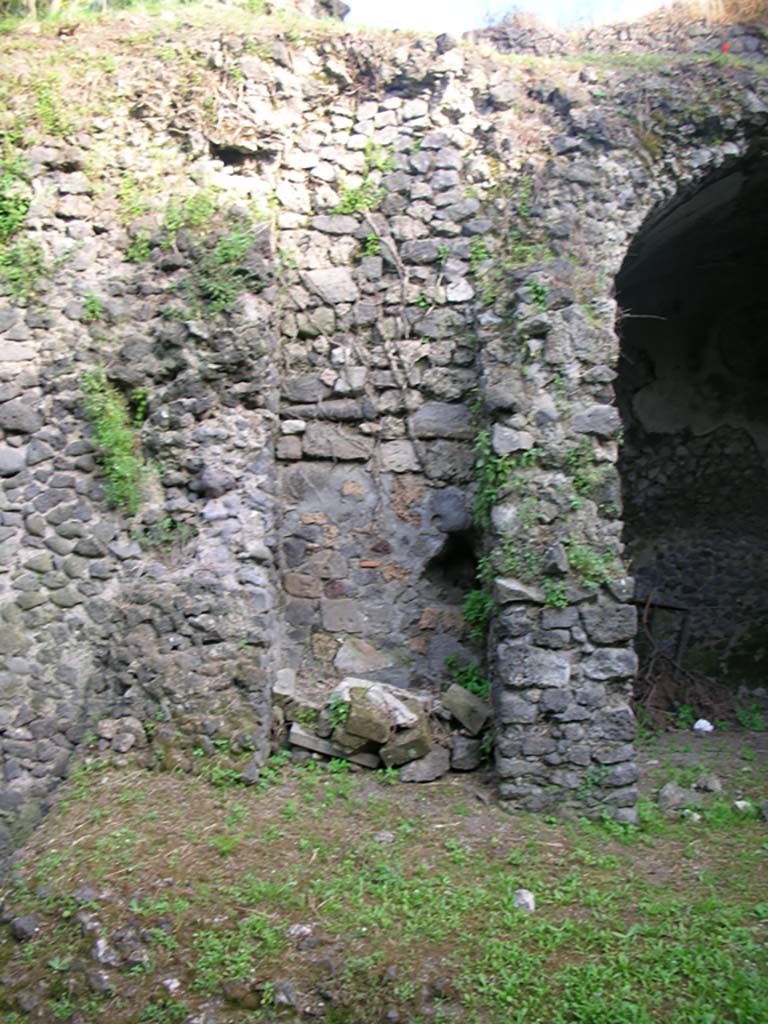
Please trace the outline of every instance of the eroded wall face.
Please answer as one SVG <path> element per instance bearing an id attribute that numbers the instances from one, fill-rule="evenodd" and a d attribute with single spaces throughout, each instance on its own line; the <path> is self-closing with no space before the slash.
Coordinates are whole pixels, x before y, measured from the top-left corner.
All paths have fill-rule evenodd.
<path id="1" fill-rule="evenodd" d="M 1 637 L 0 731 L 4 835 L 43 806 L 74 749 L 92 732 L 117 755 L 139 747 L 147 763 L 180 768 L 224 746 L 253 779 L 269 747 L 271 687 L 278 671 L 288 669 L 311 696 L 350 674 L 436 691 L 445 681 L 446 655 L 486 660 L 496 716 L 496 760 L 503 800 L 532 809 L 576 807 L 633 821 L 636 797 L 629 690 L 634 669 L 632 588 L 622 565 L 620 493 L 615 468 L 621 424 L 612 396 L 617 354 L 610 283 L 644 213 L 687 178 L 743 149 L 742 125 L 731 125 L 728 142 L 688 151 L 685 98 L 658 77 L 639 83 L 672 111 L 661 131 L 677 163 L 662 172 L 650 167 L 635 124 L 624 117 L 625 85 L 612 71 L 564 69 L 557 85 L 468 48 L 437 52 L 417 41 L 317 39 L 265 51 L 231 34 L 212 40 L 190 31 L 186 64 L 147 75 L 141 57 L 126 55 L 120 66 L 121 103 L 99 122 L 100 135 L 46 140 L 28 150 L 31 203 L 24 228 L 51 264 L 33 302 L 5 300 L 0 311 Z M 109 507 L 83 402 L 83 373 L 102 365 L 109 385 L 147 409 L 138 429 L 142 451 L 155 465 L 139 515 L 130 518 Z M 469 589 L 483 590 L 492 609 L 485 647 L 472 647 L 460 608 Z M 235 248 L 255 205 L 261 214 L 230 278 L 207 278 L 220 240 Z M 170 230 L 168 216 L 184 221 L 187 198 L 199 222 Z M 691 95 L 717 76 L 704 67 Z"/>
<path id="2" fill-rule="evenodd" d="M 638 639 L 641 656 L 649 658 L 655 646 L 684 669 L 697 670 L 737 689 L 740 684 L 762 685 L 765 668 L 762 639 L 768 617 L 765 518 L 768 507 L 768 426 L 764 398 L 768 367 L 765 344 L 765 186 L 760 165 L 748 160 L 670 211 L 671 227 L 658 222 L 634 265 L 631 251 L 617 285 L 627 315 L 621 326 L 623 359 L 618 389 L 626 430 L 620 461 L 624 491 L 625 534 L 640 603 L 648 606 L 647 629 Z M 701 203 L 707 203 L 706 217 L 696 216 Z"/>
<path id="3" fill-rule="evenodd" d="M 320 692 L 341 675 L 356 675 L 438 692 L 447 677 L 446 656 L 476 661 L 482 652 L 469 643 L 460 606 L 473 585 L 481 537 L 471 524 L 473 443 L 480 424 L 472 246 L 489 228 L 478 199 L 466 194 L 488 166 L 471 167 L 476 147 L 470 132 L 431 114 L 427 100 L 391 97 L 381 103 L 339 108 L 336 127 L 315 122 L 297 141 L 281 191 L 286 211 L 278 217 L 283 246 L 289 246 L 295 265 L 285 274 L 279 436 L 277 440 L 283 665 L 294 670 L 305 693 Z M 345 174 L 362 173 L 383 197 L 371 211 L 323 214 L 326 166 L 343 192 Z M 291 228 L 292 220 L 311 210 L 306 227 Z"/>

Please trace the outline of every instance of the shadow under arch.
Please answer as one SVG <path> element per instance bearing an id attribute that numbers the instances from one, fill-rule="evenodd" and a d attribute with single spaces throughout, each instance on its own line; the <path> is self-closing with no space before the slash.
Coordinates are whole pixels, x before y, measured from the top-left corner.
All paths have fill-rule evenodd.
<path id="1" fill-rule="evenodd" d="M 620 348 L 616 394 L 625 432 L 619 459 L 624 511 L 624 539 L 641 611 L 637 647 L 641 664 L 636 698 L 658 720 L 681 706 L 708 717 L 727 712 L 738 689 L 767 685 L 768 677 L 768 210 L 767 141 L 651 212 L 631 245 L 615 282 Z"/>

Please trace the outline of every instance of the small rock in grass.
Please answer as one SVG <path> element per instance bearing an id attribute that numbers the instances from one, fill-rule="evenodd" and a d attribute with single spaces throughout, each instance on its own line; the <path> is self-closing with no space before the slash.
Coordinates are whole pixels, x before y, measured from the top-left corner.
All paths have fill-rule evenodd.
<path id="1" fill-rule="evenodd" d="M 513 905 L 527 913 L 533 913 L 536 908 L 535 896 L 532 892 L 526 889 L 517 889 L 514 895 Z"/>
<path id="2" fill-rule="evenodd" d="M 107 973 L 103 971 L 95 970 L 86 972 L 86 982 L 91 992 L 98 993 L 114 993 L 116 987 Z"/>
<path id="3" fill-rule="evenodd" d="M 749 814 L 753 813 L 755 809 L 753 804 L 747 800 L 736 800 L 733 804 L 733 808 L 740 813 L 745 814 Z"/>
<path id="4" fill-rule="evenodd" d="M 284 980 L 276 980 L 273 985 L 274 1002 L 277 1007 L 284 1006 L 289 1006 L 295 1009 L 298 1008 L 299 1002 L 294 985 L 290 981 Z"/>
<path id="5" fill-rule="evenodd" d="M 691 790 L 682 787 L 674 781 L 670 781 L 664 785 L 659 793 L 657 801 L 659 808 L 663 811 L 672 811 L 677 810 L 689 805 L 694 805 L 699 802 L 699 798 L 697 794 Z"/>
<path id="6" fill-rule="evenodd" d="M 21 942 L 27 942 L 32 940 L 39 933 L 41 926 L 40 921 L 33 915 L 25 915 L 11 919 L 10 926 L 11 934 L 16 941 Z"/>
<path id="7" fill-rule="evenodd" d="M 96 940 L 90 956 L 97 962 L 103 965 L 116 967 L 121 965 L 121 959 L 120 955 L 113 947 L 109 945 L 105 938 L 101 937 Z"/>
<path id="8" fill-rule="evenodd" d="M 389 831 L 378 831 L 372 835 L 373 841 L 383 844 L 391 844 L 396 839 L 393 833 Z"/>
<path id="9" fill-rule="evenodd" d="M 685 819 L 694 823 L 699 823 L 702 819 L 702 814 L 687 808 L 683 810 L 682 815 Z"/>
<path id="10" fill-rule="evenodd" d="M 709 733 L 714 731 L 714 726 L 707 719 L 698 719 L 693 726 L 693 730 L 698 732 Z"/>
<path id="11" fill-rule="evenodd" d="M 698 778 L 694 783 L 694 789 L 706 792 L 721 792 L 723 788 L 722 783 L 718 776 L 713 773 L 705 773 Z"/>

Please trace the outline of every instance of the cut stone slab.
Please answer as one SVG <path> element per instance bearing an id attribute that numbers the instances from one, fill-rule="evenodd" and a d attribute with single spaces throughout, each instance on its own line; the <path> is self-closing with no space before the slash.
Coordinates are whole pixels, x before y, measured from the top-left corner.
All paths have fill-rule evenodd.
<path id="1" fill-rule="evenodd" d="M 20 400 L 11 400 L 0 405 L 0 428 L 10 433 L 34 433 L 41 428 L 43 421 L 42 416 L 32 408 Z"/>
<path id="2" fill-rule="evenodd" d="M 388 768 L 397 767 L 426 756 L 431 746 L 431 738 L 425 731 L 418 728 L 399 731 L 389 743 L 382 747 L 380 751 L 381 759 Z"/>
<path id="3" fill-rule="evenodd" d="M 466 406 L 456 404 L 432 402 L 424 405 L 415 412 L 410 418 L 410 426 L 413 436 L 423 439 L 436 438 L 470 439 L 473 435 L 475 429 L 472 414 Z"/>
<path id="4" fill-rule="evenodd" d="M 25 456 L 23 450 L 2 446 L 0 449 L 0 476 L 5 477 L 12 476 L 21 471 L 25 466 Z"/>
<path id="5" fill-rule="evenodd" d="M 573 418 L 572 428 L 575 433 L 583 433 L 594 434 L 603 439 L 608 439 L 616 435 L 621 428 L 621 417 L 616 407 L 605 405 L 594 405 Z"/>
<path id="6" fill-rule="evenodd" d="M 480 733 L 491 716 L 491 709 L 488 703 L 470 692 L 455 682 L 448 689 L 441 697 L 441 704 L 459 721 L 461 725 L 474 735 Z"/>
<path id="7" fill-rule="evenodd" d="M 528 432 L 514 430 L 499 424 L 493 426 L 492 441 L 493 448 L 496 453 L 502 455 L 532 448 L 534 444 L 533 435 Z"/>
<path id="8" fill-rule="evenodd" d="M 411 762 L 400 771 L 399 781 L 413 783 L 427 783 L 442 777 L 450 771 L 450 753 L 447 748 L 440 746 L 434 746 L 430 752 L 423 758 Z"/>
<path id="9" fill-rule="evenodd" d="M 352 428 L 330 423 L 315 422 L 309 425 L 304 436 L 303 447 L 305 455 L 342 461 L 366 460 L 371 456 L 373 449 L 373 440 L 362 435 Z"/>
<path id="10" fill-rule="evenodd" d="M 349 753 L 341 747 L 330 741 L 322 739 L 305 729 L 297 723 L 293 723 L 289 735 L 289 741 L 292 745 L 323 754 L 326 756 L 348 760 L 353 763 L 370 768 L 377 768 L 380 764 L 378 755 L 363 753 Z"/>

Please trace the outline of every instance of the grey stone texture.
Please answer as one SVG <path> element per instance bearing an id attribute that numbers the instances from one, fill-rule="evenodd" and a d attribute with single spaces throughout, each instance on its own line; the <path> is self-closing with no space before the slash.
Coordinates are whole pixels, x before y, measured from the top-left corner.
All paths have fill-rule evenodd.
<path id="1" fill-rule="evenodd" d="M 94 150 L 49 138 L 29 155 L 34 201 L 24 230 L 58 255 L 79 248 L 56 266 L 33 306 L 0 298 L 0 738 L 3 762 L 2 835 L 43 811 L 70 755 L 100 718 L 125 724 L 102 742 L 113 754 L 183 768 L 196 746 L 222 739 L 242 751 L 242 769 L 254 779 L 269 748 L 272 682 L 292 672 L 297 694 L 330 685 L 350 672 L 402 687 L 439 692 L 449 654 L 473 662 L 480 654 L 460 610 L 477 558 L 501 540 L 472 510 L 478 493 L 475 441 L 487 429 L 493 454 L 516 468 L 499 488 L 494 522 L 509 526 L 494 588 L 498 604 L 487 648 L 502 798 L 535 811 L 570 807 L 630 820 L 636 798 L 629 691 L 636 664 L 631 582 L 622 568 L 616 463 L 620 423 L 611 388 L 618 353 L 611 282 L 644 218 L 684 188 L 689 194 L 724 165 L 737 166 L 762 130 L 768 85 L 757 73 L 700 63 L 674 82 L 639 63 L 594 87 L 567 67 L 554 103 L 551 88 L 484 51 L 412 49 L 407 67 L 398 66 L 372 36 L 355 56 L 339 48 L 329 77 L 316 45 L 297 42 L 299 71 L 281 66 L 281 102 L 274 106 L 260 60 L 231 36 L 260 126 L 235 125 L 238 151 L 260 155 L 258 176 L 209 158 L 211 118 L 192 104 L 180 129 L 170 102 L 128 118 L 116 111 L 100 125 L 101 149 L 120 154 L 120 167 L 99 164 Z M 194 240 L 180 238 L 173 252 L 154 235 L 166 209 L 158 197 L 146 222 L 123 226 L 113 204 L 121 174 L 145 166 L 159 135 L 167 140 L 160 168 L 168 195 L 191 195 L 203 179 L 215 180 L 223 208 L 277 200 L 274 229 L 259 228 L 245 270 L 248 288 L 224 313 L 188 309 L 185 291 L 197 259 Z M 139 442 L 158 470 L 134 519 L 110 507 L 82 400 L 82 371 L 103 364 L 122 390 L 145 389 L 149 398 Z M 369 210 L 338 214 L 344 176 L 364 174 L 368 139 L 394 154 L 396 169 L 370 171 L 370 184 L 384 193 Z M 623 113 L 628 89 L 668 118 L 651 161 Z M 544 53 L 577 45 L 552 33 L 531 38 L 510 24 L 491 33 L 498 45 Z M 433 737 L 414 727 L 386 756 L 429 756 Z M 201 74 L 215 76 L 223 60 L 219 37 L 201 39 Z M 615 565 L 604 582 L 578 576 L 579 555 Z M 521 137 L 516 103 L 528 94 L 540 124 Z M 102 296 L 106 325 L 83 322 L 83 295 Z M 575 490 L 573 465 L 586 451 L 596 486 Z M 143 264 L 125 258 L 129 243 L 147 231 L 150 258 Z M 641 519 L 663 479 L 632 491 Z M 669 474 L 689 481 L 691 471 L 670 440 Z M 605 29 L 589 45 L 642 47 Z M 360 57 L 377 69 L 376 85 L 354 81 Z M 150 744 L 125 722 L 156 723 Z M 505 197 L 502 211 L 487 184 L 497 174 Z M 509 253 L 508 217 L 518 226 L 520 245 Z M 263 157 L 270 139 L 282 140 L 273 162 Z M 464 771 L 472 746 L 453 758 Z M 630 474 L 648 478 L 639 455 Z M 733 444 L 722 435 L 695 444 Z M 749 33 L 732 35 L 748 53 Z M 748 452 L 733 450 L 747 474 Z"/>

